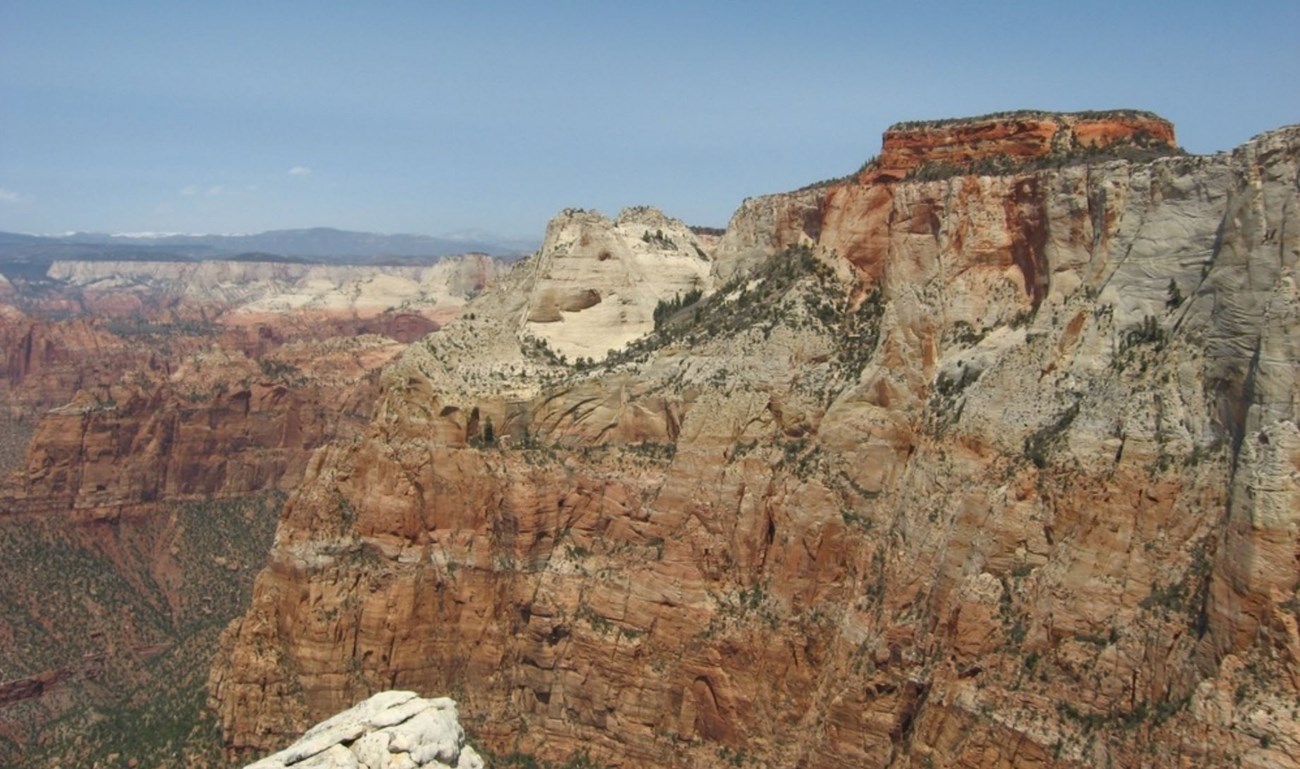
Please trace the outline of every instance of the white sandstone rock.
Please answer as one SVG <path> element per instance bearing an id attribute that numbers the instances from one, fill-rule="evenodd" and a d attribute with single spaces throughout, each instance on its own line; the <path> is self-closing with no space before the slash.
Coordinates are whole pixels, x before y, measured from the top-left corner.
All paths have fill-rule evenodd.
<path id="1" fill-rule="evenodd" d="M 380 693 L 308 730 L 300 740 L 287 748 L 250 765 L 245 769 L 423 769 L 427 767 L 454 767 L 458 769 L 481 769 L 484 765 L 479 753 L 464 745 L 465 732 L 459 724 L 456 703 L 448 698 L 424 699 L 409 691 L 389 691 Z"/>

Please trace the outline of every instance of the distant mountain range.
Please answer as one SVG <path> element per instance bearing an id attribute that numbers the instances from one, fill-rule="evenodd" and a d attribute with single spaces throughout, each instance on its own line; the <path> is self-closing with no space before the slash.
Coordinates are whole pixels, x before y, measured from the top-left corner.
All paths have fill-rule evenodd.
<path id="1" fill-rule="evenodd" d="M 245 259 L 261 261 L 299 261 L 358 264 L 428 264 L 446 256 L 475 252 L 508 259 L 529 254 L 539 245 L 536 241 L 502 238 L 483 233 L 444 237 L 402 234 L 390 235 L 323 228 L 277 230 L 254 234 L 201 234 L 142 233 L 114 234 L 77 232 L 54 236 L 32 235 L 0 232 L 0 273 L 41 269 L 54 260 L 194 261 L 212 259 Z"/>

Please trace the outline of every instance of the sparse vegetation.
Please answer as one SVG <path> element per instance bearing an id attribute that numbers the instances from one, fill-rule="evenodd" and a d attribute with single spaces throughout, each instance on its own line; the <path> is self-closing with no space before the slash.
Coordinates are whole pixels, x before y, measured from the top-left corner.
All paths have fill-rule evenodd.
<path id="1" fill-rule="evenodd" d="M 654 233 L 647 231 L 642 235 L 641 240 L 646 243 L 665 250 L 677 250 L 677 245 L 673 240 L 665 235 L 661 229 L 656 229 Z"/>
<path id="2" fill-rule="evenodd" d="M 240 498 L 169 503 L 157 515 L 173 522 L 118 523 L 116 538 L 103 549 L 74 535 L 50 518 L 36 523 L 11 518 L 0 522 L 0 556 L 19 579 L 7 580 L 0 597 L 12 635 L 0 655 L 7 678 L 60 669 L 76 689 L 81 707 L 66 713 L 41 732 L 44 743 L 19 759 L 0 753 L 8 766 L 104 766 L 112 753 L 145 766 L 166 765 L 184 753 L 195 766 L 223 766 L 218 730 L 205 708 L 207 667 L 222 629 L 247 603 L 253 579 L 270 545 L 283 495 L 269 493 Z M 47 622 L 53 616 L 79 616 L 76 625 Z M 171 567 L 151 568 L 159 557 L 170 559 Z M 172 572 L 185 576 L 176 582 L 161 577 Z M 105 655 L 110 639 L 117 653 Z"/>
<path id="3" fill-rule="evenodd" d="M 660 442 L 644 441 L 635 443 L 626 444 L 622 446 L 624 450 L 652 460 L 666 462 L 672 460 L 676 453 L 676 444 L 671 442 Z"/>
<path id="4" fill-rule="evenodd" d="M 515 751 L 504 754 L 495 754 L 485 748 L 477 748 L 485 760 L 486 765 L 490 767 L 502 767 L 518 769 L 602 769 L 602 765 L 593 761 L 586 750 L 576 752 L 563 762 L 554 762 L 539 758 L 534 754 Z"/>
<path id="5" fill-rule="evenodd" d="M 703 290 L 696 288 L 683 295 L 679 294 L 668 300 L 659 300 L 653 312 L 654 328 L 658 332 L 668 320 L 675 317 L 679 312 L 696 304 L 703 296 Z"/>
<path id="6" fill-rule="evenodd" d="M 1053 420 L 1025 439 L 1024 444 L 1024 454 L 1037 468 L 1042 469 L 1046 468 L 1049 462 L 1050 453 L 1059 444 L 1067 430 L 1079 413 L 1079 404 L 1075 403 L 1056 416 Z"/>
<path id="7" fill-rule="evenodd" d="M 115 318 L 103 321 L 102 325 L 105 330 L 117 336 L 125 338 L 138 337 L 152 337 L 156 338 L 180 336 L 210 337 L 220 333 L 220 327 L 216 324 L 208 321 L 194 320 L 180 320 L 169 322 L 152 321 L 141 318 Z"/>
<path id="8" fill-rule="evenodd" d="M 1166 308 L 1172 310 L 1182 305 L 1185 299 L 1175 279 L 1171 278 L 1168 285 L 1167 291 Z"/>
<path id="9" fill-rule="evenodd" d="M 305 378 L 301 376 L 301 370 L 294 364 L 269 357 L 263 357 L 258 360 L 259 368 L 263 376 L 269 379 L 290 383 L 305 383 Z"/>
<path id="10" fill-rule="evenodd" d="M 998 176 L 1080 165 L 1092 165 L 1115 161 L 1125 161 L 1133 163 L 1147 163 L 1163 157 L 1179 156 L 1185 154 L 1180 148 L 1159 140 L 1143 132 L 1137 132 L 1132 138 L 1114 141 L 1103 146 L 1071 147 L 1032 157 L 1014 157 L 1001 153 L 977 158 L 967 162 L 927 161 L 910 170 L 904 179 L 921 182 L 936 181 L 961 176 Z"/>
<path id="11" fill-rule="evenodd" d="M 1144 373 L 1152 362 L 1152 355 L 1163 351 L 1170 337 L 1155 316 L 1147 315 L 1140 323 L 1127 329 L 1120 337 L 1119 345 L 1111 364 L 1114 369 L 1123 371 L 1136 363 L 1139 367 L 1139 373 Z"/>
<path id="12" fill-rule="evenodd" d="M 854 279 L 842 279 L 812 247 L 800 244 L 773 255 L 752 272 L 738 275 L 707 297 L 697 298 L 691 293 L 662 304 L 656 315 L 656 331 L 619 351 L 612 351 L 601 365 L 608 366 L 645 362 L 655 350 L 676 343 L 693 347 L 711 341 L 744 335 L 760 335 L 766 340 L 778 327 L 814 331 L 835 346 L 828 380 L 818 384 L 818 394 L 829 401 L 844 385 L 855 381 L 874 354 L 879 338 L 879 327 L 886 303 L 878 287 L 868 287 Z"/>
<path id="13" fill-rule="evenodd" d="M 1063 114 L 1040 110 L 1011 110 L 983 114 L 976 116 L 903 121 L 891 125 L 888 130 L 892 131 L 918 129 L 935 129 L 946 128 L 956 125 L 969 124 L 997 120 L 1043 118 Z M 1133 109 L 1114 109 L 1112 110 L 1091 110 L 1063 113 L 1079 119 L 1086 120 L 1109 119 L 1130 119 L 1161 120 L 1160 116 L 1149 111 Z"/>

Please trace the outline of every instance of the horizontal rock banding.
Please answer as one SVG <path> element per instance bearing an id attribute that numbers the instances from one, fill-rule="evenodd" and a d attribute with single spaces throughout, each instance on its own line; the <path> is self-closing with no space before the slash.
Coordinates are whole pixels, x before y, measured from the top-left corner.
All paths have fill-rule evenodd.
<path id="1" fill-rule="evenodd" d="M 982 160 L 1006 158 L 1016 163 L 1054 155 L 1065 156 L 1090 150 L 1099 151 L 1118 144 L 1136 144 L 1140 146 L 1174 146 L 1174 125 L 1154 114 L 1134 111 L 1114 111 L 1099 113 L 1061 113 L 1015 112 L 968 119 L 929 121 L 895 124 L 884 133 L 882 154 L 859 176 L 862 182 L 884 182 L 901 180 L 926 164 L 968 167 Z"/>

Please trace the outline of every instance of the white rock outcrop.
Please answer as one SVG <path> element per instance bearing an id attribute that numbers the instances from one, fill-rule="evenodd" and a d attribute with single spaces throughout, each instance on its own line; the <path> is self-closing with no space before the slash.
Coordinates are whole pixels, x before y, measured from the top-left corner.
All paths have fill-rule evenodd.
<path id="1" fill-rule="evenodd" d="M 465 744 L 465 733 L 459 722 L 456 702 L 448 698 L 425 699 L 410 691 L 386 691 L 377 694 L 349 709 L 324 721 L 307 731 L 302 738 L 287 748 L 249 765 L 244 769 L 482 769 L 485 763 L 475 750 Z"/>
<path id="2" fill-rule="evenodd" d="M 566 210 L 550 221 L 540 254 L 530 263 L 533 272 L 528 301 L 521 319 L 520 334 L 544 340 L 554 351 L 571 359 L 584 357 L 599 360 L 654 330 L 653 314 L 657 303 L 697 290 L 707 293 L 712 289 L 710 257 L 705 242 L 680 220 L 673 219 L 648 206 L 625 209 L 613 220 L 596 211 Z"/>

